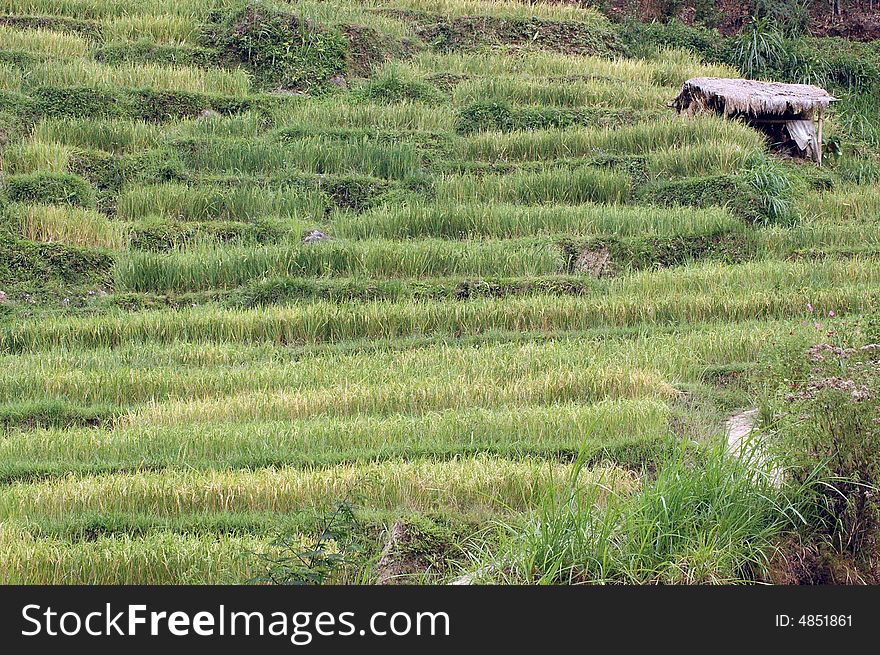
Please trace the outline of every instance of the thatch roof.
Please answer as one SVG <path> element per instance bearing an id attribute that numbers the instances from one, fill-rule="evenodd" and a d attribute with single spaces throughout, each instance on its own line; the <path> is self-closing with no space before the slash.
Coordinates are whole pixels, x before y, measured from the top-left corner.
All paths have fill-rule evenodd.
<path id="1" fill-rule="evenodd" d="M 754 116 L 765 115 L 792 116 L 811 115 L 815 109 L 825 109 L 836 99 L 823 89 L 813 85 L 793 84 L 754 81 L 754 80 L 700 77 L 691 79 L 685 82 L 679 95 L 671 104 L 680 112 L 694 113 L 711 109 L 727 116 L 745 114 Z"/>

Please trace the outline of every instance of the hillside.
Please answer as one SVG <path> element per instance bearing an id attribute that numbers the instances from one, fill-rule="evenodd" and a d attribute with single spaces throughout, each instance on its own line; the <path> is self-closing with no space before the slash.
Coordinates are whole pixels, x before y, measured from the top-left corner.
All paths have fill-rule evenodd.
<path id="1" fill-rule="evenodd" d="M 303 570 L 283 571 L 282 555 L 316 550 L 314 540 L 329 526 L 333 536 L 308 562 L 320 580 L 372 582 L 391 573 L 434 583 L 477 569 L 494 581 L 805 581 L 770 559 L 780 542 L 791 543 L 791 516 L 764 475 L 723 454 L 725 422 L 732 413 L 761 406 L 765 430 L 795 433 L 768 373 L 815 342 L 839 347 L 846 357 L 876 337 L 872 321 L 880 297 L 880 51 L 875 43 L 767 34 L 765 25 L 741 37 L 683 24 L 612 22 L 601 11 L 569 4 L 476 1 L 0 0 L 0 142 L 2 142 L 2 220 L 0 220 L 0 577 L 8 583 L 203 583 L 302 579 Z M 771 154 L 761 134 L 739 122 L 710 117 L 681 120 L 667 106 L 687 78 L 741 75 L 823 83 L 841 99 L 827 124 L 828 164 L 821 168 Z M 557 570 L 528 538 L 529 565 L 510 564 L 518 532 L 576 486 L 583 508 L 636 498 L 646 513 L 659 516 L 657 495 L 666 483 L 680 492 L 679 514 L 666 518 L 684 532 L 650 537 L 653 562 L 596 570 L 581 550 Z M 867 349 L 864 388 L 876 389 L 875 356 Z M 350 566 L 325 560 L 322 549 L 341 550 Z M 405 543 L 384 544 L 396 523 Z"/>

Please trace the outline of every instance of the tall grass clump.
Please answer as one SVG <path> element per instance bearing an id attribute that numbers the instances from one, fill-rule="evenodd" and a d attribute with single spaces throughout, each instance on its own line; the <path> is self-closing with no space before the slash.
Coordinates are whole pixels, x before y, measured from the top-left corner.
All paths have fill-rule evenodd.
<path id="1" fill-rule="evenodd" d="M 763 137 L 756 131 L 742 124 L 713 117 L 705 117 L 686 121 L 674 120 L 637 124 L 613 129 L 594 129 L 590 128 L 507 133 L 487 133 L 469 137 L 464 147 L 464 155 L 471 158 L 490 160 L 534 160 L 588 156 L 606 153 L 621 155 L 638 155 L 665 149 L 725 142 L 750 151 L 764 150 Z"/>
<path id="2" fill-rule="evenodd" d="M 20 232 L 26 238 L 34 241 L 99 247 L 112 249 L 122 247 L 126 241 L 122 225 L 108 219 L 106 215 L 93 210 L 76 208 L 64 205 L 30 205 L 28 206 L 15 206 L 10 210 L 18 217 Z"/>
<path id="3" fill-rule="evenodd" d="M 610 234 L 621 236 L 708 234 L 742 230 L 742 222 L 722 208 L 697 209 L 681 207 L 671 208 L 652 206 L 629 207 L 615 204 L 549 205 L 519 205 L 503 203 L 412 203 L 402 206 L 384 205 L 360 214 L 338 213 L 332 219 L 334 234 L 351 238 L 398 238 L 436 237 L 457 238 L 462 236 L 502 238 L 510 238 L 537 235 L 599 235 Z"/>
<path id="4" fill-rule="evenodd" d="M 290 218 L 302 218 L 317 221 L 324 216 L 328 200 L 319 192 L 290 187 L 265 188 L 254 186 L 189 185 L 177 183 L 125 187 L 117 199 L 117 212 L 120 218 L 132 220 L 140 220 L 153 216 L 186 221 L 225 220 L 252 221 L 268 215 Z"/>
<path id="5" fill-rule="evenodd" d="M 67 171 L 71 158 L 74 153 L 73 149 L 66 145 L 58 142 L 47 142 L 35 141 L 12 146 L 4 150 L 2 154 L 2 170 L 8 174 L 17 174 L 34 173 L 38 171 L 61 173 Z"/>
<path id="6" fill-rule="evenodd" d="M 79 148 L 104 150 L 108 152 L 121 153 L 150 148 L 158 144 L 162 133 L 161 129 L 155 125 L 140 121 L 113 119 L 97 119 L 86 117 L 61 117 L 43 119 L 34 126 L 33 137 L 34 142 L 57 143 Z"/>
<path id="7" fill-rule="evenodd" d="M 438 202 L 464 203 L 477 201 L 522 204 L 542 204 L 617 203 L 626 202 L 632 194 L 632 183 L 630 177 L 622 172 L 582 166 L 575 168 L 548 168 L 538 171 L 522 170 L 506 174 L 489 174 L 480 176 L 471 174 L 437 177 L 434 182 L 434 188 Z"/>
<path id="8" fill-rule="evenodd" d="M 75 34 L 44 29 L 36 29 L 20 30 L 0 25 L 0 42 L 2 49 L 58 57 L 83 57 L 88 53 L 89 43 L 87 39 Z"/>
<path id="9" fill-rule="evenodd" d="M 103 88 L 114 87 L 137 88 L 153 88 L 162 90 L 239 95 L 245 95 L 250 87 L 250 80 L 246 72 L 240 70 L 206 69 L 184 66 L 172 66 L 157 64 L 123 64 L 115 66 L 84 60 L 72 60 L 65 62 L 39 63 L 33 66 L 26 75 L 27 82 L 34 86 L 85 86 Z"/>
<path id="10" fill-rule="evenodd" d="M 721 444 L 698 454 L 683 446 L 660 463 L 656 478 L 644 477 L 636 490 L 628 494 L 612 491 L 601 484 L 584 488 L 573 474 L 568 484 L 548 488 L 537 510 L 523 525 L 504 523 L 499 550 L 488 555 L 481 574 L 496 582 L 554 584 L 569 583 L 686 584 L 725 584 L 768 580 L 771 560 L 780 537 L 797 526 L 798 512 L 782 492 L 773 486 L 771 473 L 751 458 L 742 459 L 731 456 Z"/>

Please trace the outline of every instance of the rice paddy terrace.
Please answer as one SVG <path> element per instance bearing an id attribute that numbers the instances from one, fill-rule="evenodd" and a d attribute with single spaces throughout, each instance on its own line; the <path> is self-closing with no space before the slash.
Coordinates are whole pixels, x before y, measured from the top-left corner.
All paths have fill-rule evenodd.
<path id="1" fill-rule="evenodd" d="M 786 339 L 809 312 L 855 317 L 875 309 L 880 291 L 880 190 L 851 171 L 870 165 L 849 153 L 822 169 L 773 157 L 759 132 L 715 117 L 679 120 L 666 105 L 690 76 L 738 76 L 740 72 L 679 49 L 634 58 L 600 13 L 570 6 L 477 1 L 299 2 L 267 4 L 215 0 L 0 0 L 0 134 L 3 144 L 0 267 L 0 581 L 32 583 L 242 583 L 260 574 L 261 559 L 281 533 L 308 541 L 325 509 L 350 498 L 379 551 L 384 527 L 401 518 L 421 517 L 461 544 L 497 519 L 517 521 L 583 450 L 592 467 L 631 485 L 680 439 L 721 440 L 725 415 L 755 403 L 748 379 L 766 345 Z"/>

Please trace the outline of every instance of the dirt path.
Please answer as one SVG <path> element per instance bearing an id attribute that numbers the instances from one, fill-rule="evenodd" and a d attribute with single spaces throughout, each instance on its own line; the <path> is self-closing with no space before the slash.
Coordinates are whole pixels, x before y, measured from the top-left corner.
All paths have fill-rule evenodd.
<path id="1" fill-rule="evenodd" d="M 758 408 L 752 408 L 733 415 L 726 421 L 725 428 L 729 450 L 733 452 L 741 451 L 745 441 L 752 431 L 759 412 Z"/>

